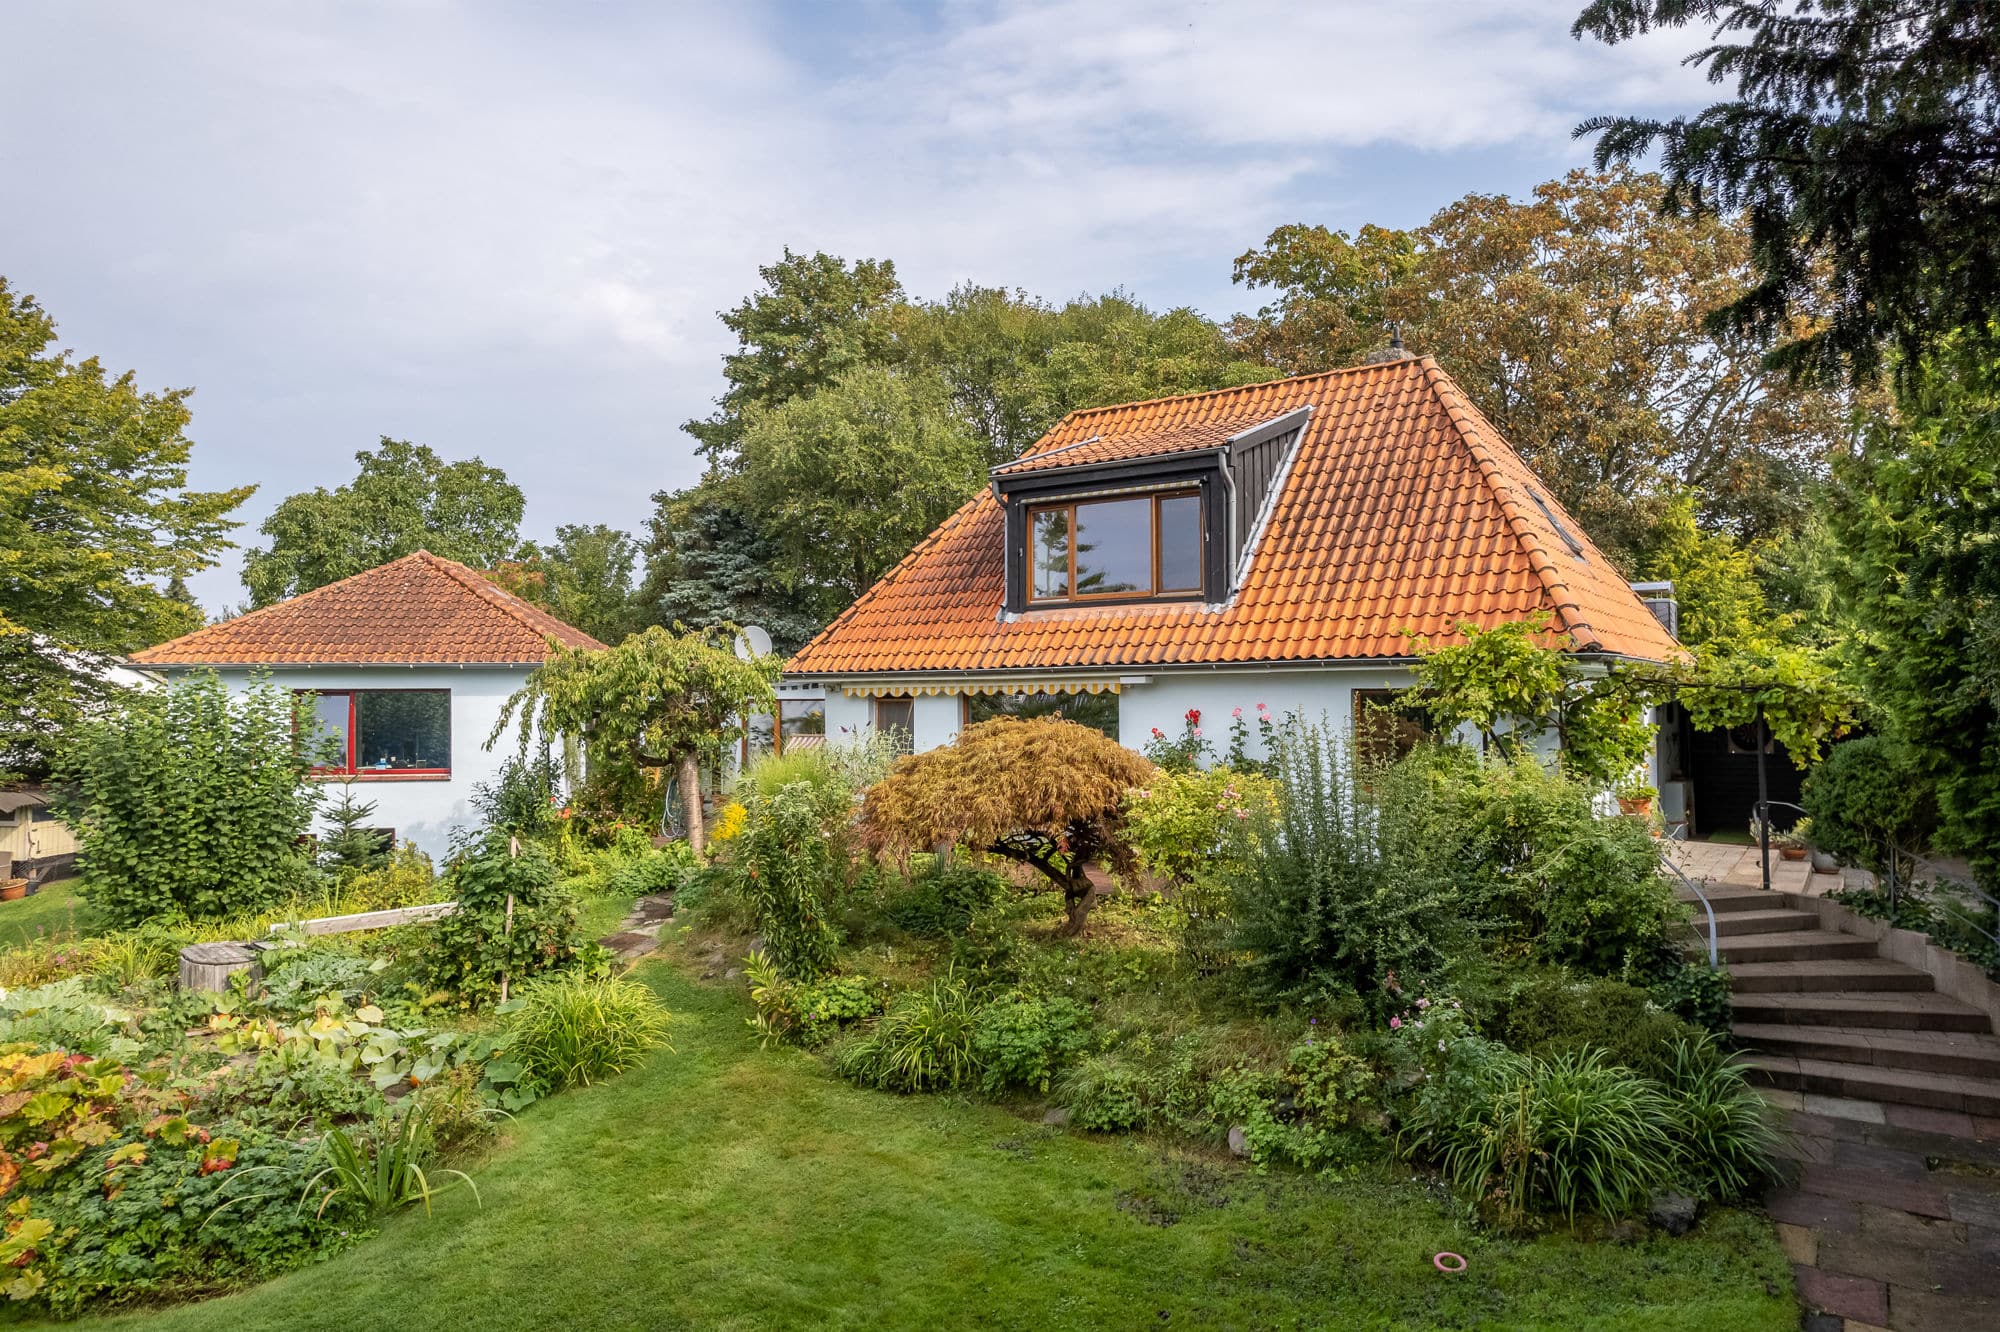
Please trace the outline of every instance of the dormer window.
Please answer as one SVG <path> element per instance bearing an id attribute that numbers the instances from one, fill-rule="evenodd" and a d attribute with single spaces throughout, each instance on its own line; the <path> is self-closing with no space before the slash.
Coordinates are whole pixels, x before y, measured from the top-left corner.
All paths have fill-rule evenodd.
<path id="1" fill-rule="evenodd" d="M 1192 597 L 1202 595 L 1203 537 L 1201 492 L 1192 490 L 1029 506 L 1031 603 L 1109 598 Z"/>

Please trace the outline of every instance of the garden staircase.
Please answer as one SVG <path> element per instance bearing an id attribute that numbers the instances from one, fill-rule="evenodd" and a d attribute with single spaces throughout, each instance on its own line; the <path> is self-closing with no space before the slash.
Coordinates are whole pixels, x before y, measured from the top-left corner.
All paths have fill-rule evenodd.
<path id="1" fill-rule="evenodd" d="M 1731 977 L 1734 1033 L 1755 1079 L 1771 1087 L 1807 1094 L 1906 1106 L 1951 1114 L 2000 1119 L 2000 1042 L 1987 1013 L 1935 991 L 1930 974 L 1879 956 L 1874 941 L 1823 927 L 1818 915 L 1790 894 L 1720 884 L 1705 890 L 1715 914 L 1717 950 Z M 1697 931 L 1706 950 L 1706 917 L 1697 907 Z"/>

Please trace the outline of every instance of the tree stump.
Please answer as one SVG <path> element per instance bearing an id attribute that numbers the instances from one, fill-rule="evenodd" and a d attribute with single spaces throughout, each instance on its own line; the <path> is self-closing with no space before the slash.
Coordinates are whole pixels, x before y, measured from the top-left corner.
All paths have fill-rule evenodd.
<path id="1" fill-rule="evenodd" d="M 179 956 L 179 977 L 181 985 L 185 990 L 221 993 L 227 991 L 231 974 L 248 970 L 251 982 L 261 979 L 262 969 L 258 952 L 245 944 L 233 942 L 212 942 L 191 945 L 183 949 Z"/>

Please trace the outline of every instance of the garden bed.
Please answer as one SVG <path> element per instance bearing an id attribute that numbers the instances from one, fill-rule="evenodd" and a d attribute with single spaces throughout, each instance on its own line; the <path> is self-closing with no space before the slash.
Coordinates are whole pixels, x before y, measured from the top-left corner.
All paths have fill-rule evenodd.
<path id="1" fill-rule="evenodd" d="M 757 1048 L 740 982 L 701 984 L 680 967 L 650 963 L 638 972 L 676 1012 L 674 1047 L 617 1080 L 534 1106 L 509 1123 L 478 1176 L 484 1207 L 462 1192 L 438 1201 L 436 1221 L 405 1213 L 363 1246 L 235 1297 L 90 1325 L 161 1332 L 226 1327 L 314 1330 L 459 1326 L 495 1329 L 690 1327 L 712 1328 L 1465 1327 L 1772 1332 L 1797 1326 L 1787 1269 L 1761 1218 L 1717 1210 L 1690 1237 L 1637 1235 L 1617 1244 L 1554 1235 L 1515 1241 L 1473 1229 L 1403 1171 L 1335 1183 L 1282 1174 L 1260 1176 L 1223 1156 L 1140 1138 L 1100 1139 L 1054 1131 L 999 1108 L 958 1098 L 902 1098 L 845 1086 L 796 1051 Z M 1466 1255 L 1469 1272 L 1447 1279 L 1431 1265 L 1440 1249 Z"/>

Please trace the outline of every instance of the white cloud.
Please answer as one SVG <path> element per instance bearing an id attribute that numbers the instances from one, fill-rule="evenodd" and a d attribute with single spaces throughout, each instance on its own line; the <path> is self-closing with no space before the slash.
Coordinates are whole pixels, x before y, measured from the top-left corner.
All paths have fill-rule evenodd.
<path id="1" fill-rule="evenodd" d="M 200 482 L 264 482 L 253 521 L 286 492 L 347 477 L 351 452 L 387 432 L 500 463 L 530 489 L 532 526 L 599 518 L 637 526 L 651 488 L 688 483 L 696 471 L 678 422 L 707 412 L 728 338 L 713 312 L 740 299 L 782 246 L 895 258 L 910 285 L 929 294 L 965 277 L 1063 296 L 1125 283 L 1156 304 L 1227 302 L 1227 261 L 1277 222 L 1303 217 L 1351 226 L 1340 197 L 1382 183 L 1343 174 L 1355 154 L 1517 153 L 1538 161 L 1565 152 L 1569 126 L 1596 109 L 1702 100 L 1698 79 L 1674 66 L 1691 33 L 1612 50 L 1567 37 L 1577 0 L 1302 4 L 1020 0 L 913 14 L 892 6 L 498 7 L 457 3 L 161 6 L 134 2 L 0 10 L 0 48 L 14 53 L 0 96 L 0 169 L 14 199 L 0 218 L 0 273 L 42 296 L 71 342 L 158 385 L 195 383 Z M 1436 207 L 1470 186 L 1439 176 L 1391 185 Z M 200 590 L 215 605 L 234 596 L 233 574 L 209 576 Z"/>

